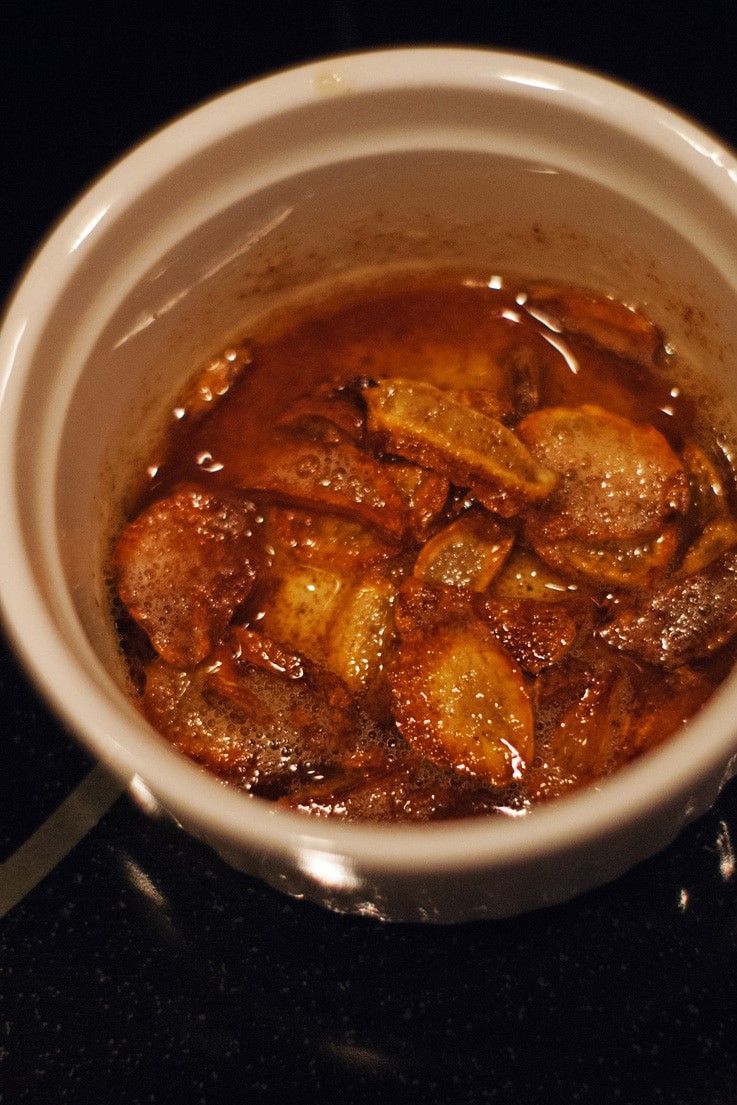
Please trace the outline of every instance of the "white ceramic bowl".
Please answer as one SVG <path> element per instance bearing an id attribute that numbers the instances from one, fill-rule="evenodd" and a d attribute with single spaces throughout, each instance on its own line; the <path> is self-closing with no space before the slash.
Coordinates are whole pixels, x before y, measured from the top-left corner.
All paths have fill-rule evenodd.
<path id="1" fill-rule="evenodd" d="M 506 916 L 562 900 L 615 877 L 668 843 L 688 821 L 709 807 L 733 768 L 737 742 L 737 683 L 731 677 L 686 730 L 601 785 L 518 819 L 393 828 L 327 823 L 284 812 L 223 786 L 180 756 L 148 727 L 129 700 L 108 616 L 101 557 L 105 532 L 122 492 L 129 466 L 189 368 L 233 331 L 297 291 L 364 266 L 460 262 L 586 284 L 642 302 L 680 348 L 701 364 L 737 409 L 737 162 L 718 140 L 660 104 L 598 76 L 542 60 L 481 50 L 435 48 L 392 50 L 320 61 L 238 88 L 183 117 L 134 150 L 91 188 L 59 223 L 32 262 L 9 307 L 0 336 L 0 492 L 0 596 L 9 633 L 42 692 L 85 745 L 121 779 L 145 788 L 191 832 L 209 841 L 230 864 L 334 908 L 391 919 L 443 921 Z"/>

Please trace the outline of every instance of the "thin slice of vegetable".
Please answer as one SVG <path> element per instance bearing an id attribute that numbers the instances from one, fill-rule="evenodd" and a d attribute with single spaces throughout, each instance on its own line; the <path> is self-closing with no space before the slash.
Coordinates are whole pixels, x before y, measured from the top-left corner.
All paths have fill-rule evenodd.
<path id="1" fill-rule="evenodd" d="M 364 391 L 368 412 L 368 430 L 390 451 L 444 475 L 456 486 L 472 488 L 485 506 L 505 516 L 514 516 L 524 505 L 546 498 L 558 483 L 559 477 L 549 469 L 538 463 L 520 440 L 500 422 L 472 408 L 449 393 L 424 382 L 395 378 L 381 381 Z"/>
<path id="2" fill-rule="evenodd" d="M 301 656 L 286 649 L 262 633 L 243 626 L 232 626 L 228 637 L 232 645 L 233 662 L 238 665 L 249 664 L 286 679 L 294 680 L 303 678 L 305 671 L 305 662 Z"/>
<path id="3" fill-rule="evenodd" d="M 704 570 L 725 552 L 737 546 L 737 521 L 730 513 L 714 518 L 706 524 L 701 532 L 689 546 L 685 552 L 677 573 L 681 577 L 689 576 Z"/>
<path id="4" fill-rule="evenodd" d="M 298 811 L 316 818 L 326 817 L 348 820 L 358 818 L 371 821 L 394 821 L 401 808 L 397 793 L 397 785 L 401 778 L 401 770 L 398 765 L 387 760 L 370 773 L 360 770 L 331 773 L 293 788 L 276 802 L 279 807 Z"/>
<path id="5" fill-rule="evenodd" d="M 387 332 L 381 332 L 379 342 L 367 347 L 365 340 L 353 345 L 343 346 L 345 362 L 359 365 L 372 379 L 401 377 L 423 381 L 444 388 L 483 389 L 498 395 L 505 410 L 511 409 L 507 377 L 495 353 L 495 348 L 506 343 L 510 323 L 503 321 L 497 333 L 492 336 L 488 324 L 493 322 L 490 314 L 479 332 L 462 334 L 454 341 L 439 333 L 438 323 L 443 327 L 442 311 L 429 321 L 429 329 L 438 328 L 432 337 L 426 327 L 418 330 L 414 318 L 406 315 L 400 320 L 397 344 L 387 341 Z"/>
<path id="6" fill-rule="evenodd" d="M 316 662 L 324 661 L 326 632 L 338 604 L 341 593 L 347 582 L 346 575 L 313 563 L 306 563 L 280 552 L 276 556 L 271 570 L 265 579 L 259 599 L 258 620 L 253 622 L 259 630 L 282 645 Z"/>
<path id="7" fill-rule="evenodd" d="M 692 510 L 699 525 L 705 524 L 712 519 L 729 511 L 729 500 L 727 488 L 727 474 L 722 468 L 696 441 L 689 439 L 681 451 L 682 462 L 688 478 L 691 495 Z"/>
<path id="8" fill-rule="evenodd" d="M 353 693 L 357 695 L 371 715 L 385 720 L 388 712 L 388 689 L 385 676 L 386 664 L 394 646 L 395 629 L 393 611 L 398 587 L 392 579 L 375 570 L 367 572 L 346 589 L 335 609 L 327 633 L 325 665 L 339 676 Z"/>
<path id="9" fill-rule="evenodd" d="M 534 539 L 536 532 L 533 526 L 531 532 L 537 553 L 556 571 L 580 581 L 606 587 L 621 588 L 643 588 L 652 586 L 667 573 L 672 564 L 678 548 L 679 532 L 676 524 L 670 524 L 655 538 L 642 541 L 610 541 L 596 545 L 574 540 L 547 541 Z"/>
<path id="10" fill-rule="evenodd" d="M 517 543 L 492 583 L 490 592 L 501 599 L 533 599 L 543 602 L 565 602 L 579 594 L 582 588 L 565 576 L 555 571 L 533 551 Z"/>
<path id="11" fill-rule="evenodd" d="M 531 801 L 550 799 L 610 774 L 626 763 L 660 743 L 685 724 L 704 703 L 714 688 L 710 680 L 685 668 L 653 678 L 653 672 L 621 656 L 619 664 L 590 646 L 582 656 L 570 656 L 561 664 L 548 669 L 535 680 L 534 702 L 540 730 L 544 735 L 539 744 L 539 752 L 527 779 Z"/>
<path id="12" fill-rule="evenodd" d="M 616 746 L 618 721 L 632 705 L 632 687 L 626 671 L 599 664 L 593 666 L 576 661 L 560 670 L 553 668 L 542 674 L 535 684 L 536 712 L 546 739 L 527 778 L 533 801 L 553 798 L 607 774 L 609 765 Z"/>
<path id="13" fill-rule="evenodd" d="M 602 347 L 620 356 L 633 360 L 652 369 L 655 354 L 663 345 L 662 332 L 638 310 L 612 297 L 600 295 L 587 290 L 538 285 L 529 290 L 525 308 L 536 318 L 543 312 L 544 318 L 569 332 L 583 335 Z"/>
<path id="14" fill-rule="evenodd" d="M 440 623 L 447 622 L 463 623 L 474 616 L 472 606 L 473 592 L 468 589 L 430 584 L 421 581 L 414 577 L 410 577 L 401 582 L 397 593 L 394 616 L 396 628 L 400 635 L 406 638 L 418 632 L 430 636 Z"/>
<path id="15" fill-rule="evenodd" d="M 393 458 L 385 464 L 385 471 L 395 483 L 404 503 L 407 512 L 409 536 L 417 542 L 423 541 L 434 523 L 441 513 L 448 499 L 449 483 L 446 477 L 415 464 Z"/>
<path id="16" fill-rule="evenodd" d="M 247 599 L 254 583 L 259 557 L 255 536 L 256 514 L 250 504 L 216 496 L 200 488 L 186 485 L 148 507 L 124 530 L 113 553 L 112 566 L 118 593 L 128 612 L 147 634 L 155 650 L 170 663 L 183 669 L 194 665 L 207 656 L 230 621 L 236 608 Z"/>
<path id="17" fill-rule="evenodd" d="M 508 401 L 499 397 L 497 393 L 484 388 L 465 388 L 463 389 L 446 389 L 445 394 L 480 413 L 499 421 L 504 421 L 511 413 Z"/>
<path id="18" fill-rule="evenodd" d="M 184 671 L 157 659 L 148 669 L 142 704 L 144 713 L 151 722 L 179 751 L 218 774 L 221 778 L 249 789 L 262 772 L 273 774 L 288 769 L 288 760 L 280 751 L 299 735 L 294 732 L 288 733 L 284 727 L 285 717 L 277 703 L 268 697 L 256 680 L 250 688 L 244 684 L 236 701 L 233 697 L 209 701 L 203 694 L 203 684 L 206 674 L 205 666 Z M 268 692 L 265 673 L 261 673 L 260 679 Z"/>
<path id="19" fill-rule="evenodd" d="M 403 640 L 389 671 L 395 724 L 408 743 L 430 761 L 466 775 L 476 776 L 491 786 L 503 787 L 521 778 L 534 753 L 533 714 L 520 669 L 486 626 L 476 620 L 468 624 L 441 624 L 430 637 L 419 632 Z"/>
<path id="20" fill-rule="evenodd" d="M 335 570 L 346 575 L 397 555 L 398 546 L 382 538 L 374 528 L 342 515 L 319 511 L 285 507 L 274 504 L 265 508 L 266 529 L 272 540 L 286 549 L 298 560 Z"/>
<path id="21" fill-rule="evenodd" d="M 661 582 L 648 593 L 614 603 L 612 618 L 599 631 L 599 636 L 609 645 L 660 667 L 671 669 L 705 658 L 719 649 L 737 633 L 737 549 L 731 549 L 701 571 L 689 576 Z"/>
<path id="22" fill-rule="evenodd" d="M 188 671 L 178 670 L 157 659 L 148 670 L 142 705 L 146 716 L 179 750 L 245 789 L 257 788 L 263 776 L 272 787 L 288 789 L 298 777 L 312 777 L 324 764 L 345 771 L 378 761 L 384 753 L 372 738 L 372 726 L 353 706 L 349 692 L 334 675 L 306 662 L 297 676 L 293 664 L 288 672 L 281 673 L 262 658 L 279 656 L 278 646 L 264 638 L 258 647 L 259 657 L 255 664 L 245 657 L 257 652 L 249 631 L 238 630 L 227 636 L 208 660 Z"/>
<path id="23" fill-rule="evenodd" d="M 309 436 L 314 436 L 321 440 L 327 440 L 332 428 L 332 441 L 350 440 L 358 444 L 362 442 L 365 426 L 365 414 L 356 389 L 327 382 L 292 402 L 279 420 L 279 425 L 307 429 Z"/>
<path id="24" fill-rule="evenodd" d="M 651 671 L 639 670 L 633 679 L 635 704 L 619 717 L 618 739 L 609 768 L 614 770 L 641 754 L 658 745 L 684 726 L 706 702 L 715 689 L 714 683 L 700 672 L 683 667 L 667 673 L 664 678 L 653 680 Z"/>
<path id="25" fill-rule="evenodd" d="M 701 571 L 725 552 L 737 544 L 737 520 L 731 510 L 725 476 L 717 465 L 696 442 L 688 441 L 681 454 L 689 480 L 692 502 L 691 527 L 696 530 L 696 535 L 685 551 L 677 574 L 685 576 Z"/>
<path id="26" fill-rule="evenodd" d="M 536 512 L 530 531 L 534 530 L 537 540 L 579 539 L 596 544 L 613 540 L 638 541 L 657 535 L 670 517 L 687 512 L 690 502 L 688 481 L 680 461 L 662 434 L 649 425 L 634 422 L 593 405 L 545 408 L 528 416 L 517 428 L 517 432 L 537 460 L 560 475 L 560 484 L 551 496 Z"/>
<path id="27" fill-rule="evenodd" d="M 469 588 L 475 591 L 485 591 L 500 570 L 514 543 L 514 531 L 483 510 L 472 508 L 441 530 L 424 545 L 418 556 L 414 569 L 415 577 L 427 583 Z"/>
<path id="28" fill-rule="evenodd" d="M 527 598 L 502 600 L 487 594 L 477 594 L 473 601 L 474 611 L 487 622 L 497 638 L 526 672 L 537 675 L 546 668 L 561 661 L 575 643 L 587 622 L 591 624 L 592 611 L 586 601 L 564 603 L 558 602 L 549 603 Z"/>
<path id="29" fill-rule="evenodd" d="M 348 442 L 335 443 L 285 436 L 248 462 L 248 468 L 237 474 L 231 465 L 231 476 L 239 480 L 241 486 L 270 500 L 293 506 L 339 513 L 374 527 L 388 539 L 401 540 L 406 528 L 406 511 L 400 494 L 381 464 L 371 456 Z"/>

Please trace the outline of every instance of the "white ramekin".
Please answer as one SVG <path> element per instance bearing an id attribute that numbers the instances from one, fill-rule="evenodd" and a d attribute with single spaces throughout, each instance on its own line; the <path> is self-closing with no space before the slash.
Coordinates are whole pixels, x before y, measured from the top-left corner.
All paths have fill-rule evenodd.
<path id="1" fill-rule="evenodd" d="M 6 313 L 0 336 L 0 518 L 0 598 L 9 635 L 44 696 L 89 750 L 123 780 L 149 792 L 191 832 L 211 843 L 232 865 L 333 908 L 397 920 L 447 921 L 504 916 L 556 902 L 613 878 L 667 844 L 687 822 L 708 808 L 733 769 L 737 743 L 737 684 L 732 676 L 683 732 L 602 784 L 521 818 L 385 828 L 306 819 L 226 788 L 179 755 L 147 726 L 128 698 L 109 620 L 101 560 L 106 530 L 121 501 L 127 473 L 187 370 L 206 352 L 287 298 L 359 270 L 407 264 L 458 264 L 583 283 L 641 303 L 705 374 L 704 403 L 713 383 L 737 407 L 737 160 L 717 139 L 666 107 L 615 82 L 550 61 L 476 49 L 424 48 L 389 50 L 319 61 L 240 87 L 187 114 L 136 148 L 90 188 L 56 226 L 29 266 Z"/>

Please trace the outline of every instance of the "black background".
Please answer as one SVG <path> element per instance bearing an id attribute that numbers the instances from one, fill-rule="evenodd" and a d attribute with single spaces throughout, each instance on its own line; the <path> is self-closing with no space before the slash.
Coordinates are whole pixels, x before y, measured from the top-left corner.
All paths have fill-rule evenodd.
<path id="1" fill-rule="evenodd" d="M 714 809 L 664 853 L 611 886 L 562 907 L 506 922 L 433 929 L 336 917 L 308 904 L 290 901 L 232 871 L 169 825 L 149 820 L 124 797 L 47 879 L 0 922 L 0 1101 L 97 1103 L 362 1102 L 599 1102 L 731 1105 L 737 1100 L 737 886 L 729 837 L 737 828 L 737 791 L 732 784 Z M 41 236 L 80 190 L 133 143 L 193 104 L 258 74 L 325 54 L 399 43 L 469 43 L 516 49 L 569 60 L 629 81 L 681 108 L 737 146 L 737 5 L 731 0 L 671 4 L 456 2 L 265 0 L 261 4 L 36 2 L 6 2 L 0 9 L 0 294 L 6 295 Z M 88 759 L 52 720 L 6 651 L 0 650 L 0 861 L 10 855 L 87 772 Z"/>

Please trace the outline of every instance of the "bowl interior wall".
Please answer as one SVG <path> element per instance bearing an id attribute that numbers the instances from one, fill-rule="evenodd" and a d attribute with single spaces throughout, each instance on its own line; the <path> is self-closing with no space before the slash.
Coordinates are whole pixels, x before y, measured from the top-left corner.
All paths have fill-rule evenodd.
<path id="1" fill-rule="evenodd" d="M 188 374 L 224 342 L 293 300 L 318 299 L 338 282 L 409 266 L 462 267 L 475 273 L 511 273 L 590 286 L 644 306 L 677 346 L 716 383 L 737 410 L 737 379 L 731 368 L 737 341 L 737 245 L 723 231 L 730 214 L 659 153 L 611 125 L 604 135 L 587 115 L 554 105 L 466 93 L 436 101 L 413 89 L 388 101 L 377 95 L 323 100 L 293 113 L 237 130 L 146 189 L 118 216 L 100 220 L 50 319 L 28 382 L 20 466 L 28 545 L 57 621 L 83 653 L 89 646 L 120 685 L 124 682 L 109 621 L 103 567 L 105 544 L 120 515 L 134 464 L 143 456 Z M 51 486 L 45 476 L 50 462 L 56 475 Z"/>

